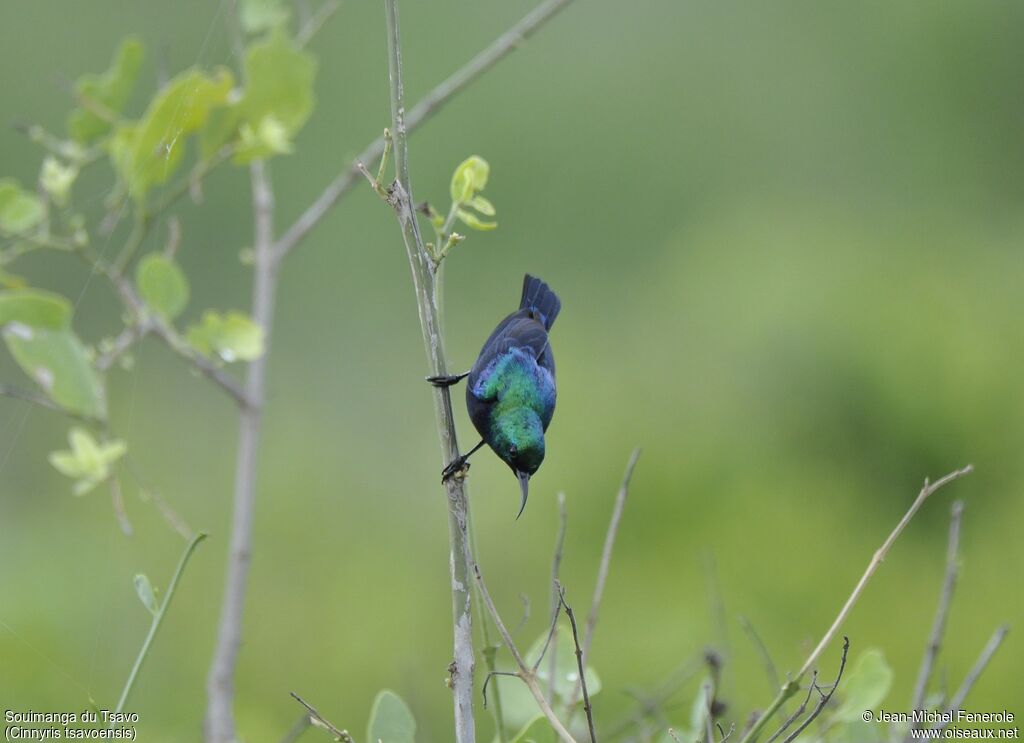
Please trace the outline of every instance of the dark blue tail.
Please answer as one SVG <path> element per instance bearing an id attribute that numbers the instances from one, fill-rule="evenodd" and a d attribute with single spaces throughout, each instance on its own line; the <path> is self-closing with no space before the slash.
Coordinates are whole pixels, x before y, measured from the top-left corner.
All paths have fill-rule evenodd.
<path id="1" fill-rule="evenodd" d="M 525 274 L 520 305 L 520 309 L 534 309 L 541 314 L 546 330 L 550 330 L 561 308 L 561 301 L 545 282 L 538 278 Z"/>

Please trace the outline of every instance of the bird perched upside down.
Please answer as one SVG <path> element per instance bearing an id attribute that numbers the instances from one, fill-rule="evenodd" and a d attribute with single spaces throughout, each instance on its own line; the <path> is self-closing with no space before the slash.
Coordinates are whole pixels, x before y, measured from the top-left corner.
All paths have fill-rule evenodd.
<path id="1" fill-rule="evenodd" d="M 519 309 L 500 322 L 485 343 L 471 370 L 465 374 L 427 378 L 434 386 L 449 386 L 468 376 L 466 397 L 469 415 L 483 441 L 444 469 L 443 480 L 466 468 L 468 457 L 486 443 L 515 472 L 520 484 L 522 498 L 520 516 L 527 502 L 529 479 L 538 470 L 545 456 L 545 434 L 554 412 L 556 401 L 555 365 L 548 334 L 560 310 L 560 300 L 544 281 L 526 274 Z"/>

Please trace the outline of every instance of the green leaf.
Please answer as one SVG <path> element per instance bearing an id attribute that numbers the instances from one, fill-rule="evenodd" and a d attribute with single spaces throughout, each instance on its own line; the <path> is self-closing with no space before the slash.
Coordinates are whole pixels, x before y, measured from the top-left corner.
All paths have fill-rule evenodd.
<path id="1" fill-rule="evenodd" d="M 41 222 L 45 215 L 43 204 L 36 195 L 22 189 L 18 183 L 11 179 L 0 179 L 0 230 L 12 233 L 22 233 L 30 230 Z"/>
<path id="2" fill-rule="evenodd" d="M 272 115 L 267 115 L 261 121 L 258 128 L 254 129 L 250 124 L 244 124 L 240 130 L 240 141 L 233 160 L 237 164 L 245 164 L 255 160 L 264 159 L 277 154 L 290 154 L 294 149 L 285 126 Z"/>
<path id="3" fill-rule="evenodd" d="M 225 316 L 214 310 L 204 312 L 201 323 L 189 327 L 186 334 L 187 341 L 202 354 L 209 356 L 216 354 L 223 360 L 227 362 L 256 360 L 263 352 L 263 330 L 246 315 L 237 311 L 229 311 Z"/>
<path id="4" fill-rule="evenodd" d="M 159 608 L 154 590 L 148 578 L 145 574 L 140 573 L 134 576 L 134 584 L 137 595 L 145 608 L 152 614 L 157 615 Z"/>
<path id="5" fill-rule="evenodd" d="M 248 33 L 257 33 L 280 26 L 287 22 L 289 15 L 288 9 L 284 7 L 283 0 L 241 0 L 240 18 L 243 29 Z"/>
<path id="6" fill-rule="evenodd" d="M 311 55 L 297 48 L 283 32 L 276 32 L 266 39 L 252 44 L 248 50 L 244 64 L 247 83 L 242 99 L 238 105 L 241 120 L 257 129 L 266 116 L 272 116 L 281 124 L 289 137 L 297 132 L 310 116 L 314 107 L 313 85 L 317 64 Z"/>
<path id="7" fill-rule="evenodd" d="M 54 203 L 61 207 L 66 206 L 69 200 L 71 188 L 78 175 L 78 168 L 72 165 L 65 165 L 55 157 L 49 156 L 44 159 L 40 175 L 40 184 L 50 197 Z"/>
<path id="8" fill-rule="evenodd" d="M 0 328 L 10 323 L 19 323 L 30 328 L 57 330 L 64 329 L 69 326 L 72 310 L 70 302 L 60 295 L 36 289 L 25 288 L 5 291 L 0 291 Z"/>
<path id="9" fill-rule="evenodd" d="M 471 228 L 480 231 L 488 231 L 497 228 L 497 222 L 487 222 L 482 220 L 473 213 L 466 210 L 459 209 L 457 212 L 458 219 Z"/>
<path id="10" fill-rule="evenodd" d="M 142 43 L 132 36 L 122 41 L 108 70 L 101 74 L 87 74 L 79 78 L 74 85 L 75 92 L 81 98 L 88 100 L 105 111 L 115 115 L 122 112 L 136 80 L 144 54 Z M 67 125 L 70 136 L 79 143 L 88 144 L 110 132 L 113 127 L 110 122 L 87 107 L 75 108 L 69 115 Z"/>
<path id="11" fill-rule="evenodd" d="M 876 648 L 870 648 L 860 654 L 847 678 L 842 683 L 844 697 L 843 702 L 835 714 L 836 719 L 847 722 L 860 720 L 864 710 L 876 710 L 889 693 L 893 679 L 893 671 L 886 661 L 883 652 Z"/>
<path id="12" fill-rule="evenodd" d="M 378 693 L 373 703 L 367 730 L 366 743 L 413 743 L 416 727 L 415 721 L 406 703 L 396 693 L 385 689 Z"/>
<path id="13" fill-rule="evenodd" d="M 136 271 L 136 281 L 140 295 L 152 310 L 168 320 L 173 320 L 186 308 L 189 297 L 189 285 L 186 277 L 178 265 L 170 258 L 160 253 L 151 253 L 141 258 Z"/>
<path id="14" fill-rule="evenodd" d="M 477 195 L 465 203 L 467 205 L 486 216 L 494 216 L 496 212 L 494 205 L 489 200 L 482 196 Z"/>
<path id="15" fill-rule="evenodd" d="M 540 714 L 527 723 L 515 734 L 510 743 L 552 743 L 555 739 L 554 731 L 543 714 Z"/>
<path id="16" fill-rule="evenodd" d="M 488 180 L 490 168 L 486 160 L 478 156 L 474 155 L 463 161 L 454 171 L 450 186 L 450 190 L 452 201 L 458 203 L 465 203 L 473 199 L 477 192 L 485 189 Z"/>
<path id="17" fill-rule="evenodd" d="M 34 328 L 13 321 L 3 329 L 3 337 L 14 358 L 21 367 L 49 396 L 53 401 L 72 412 L 93 418 L 104 419 L 106 414 L 104 392 L 98 376 L 93 368 L 83 345 L 70 329 L 53 330 Z"/>
<path id="18" fill-rule="evenodd" d="M 313 84 L 317 66 L 312 56 L 296 47 L 282 30 L 277 30 L 264 39 L 252 43 L 247 51 L 245 62 L 246 87 L 237 103 L 215 111 L 201 135 L 201 157 L 208 159 L 224 145 L 234 141 L 237 146 L 233 160 L 237 165 L 292 151 L 292 139 L 308 119 L 314 107 Z"/>
<path id="19" fill-rule="evenodd" d="M 143 117 L 134 125 L 119 128 L 111 145 L 111 158 L 134 199 L 142 201 L 151 186 L 166 182 L 173 174 L 180 163 L 188 135 L 203 127 L 214 108 L 225 105 L 234 83 L 231 72 L 222 68 L 211 76 L 195 67 L 183 72 L 168 83 L 152 101 Z"/>

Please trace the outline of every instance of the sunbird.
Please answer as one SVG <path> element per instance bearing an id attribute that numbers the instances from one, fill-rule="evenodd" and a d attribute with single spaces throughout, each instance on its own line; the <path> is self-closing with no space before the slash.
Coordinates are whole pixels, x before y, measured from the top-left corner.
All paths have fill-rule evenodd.
<path id="1" fill-rule="evenodd" d="M 517 520 L 527 504 L 530 477 L 539 469 L 545 455 L 545 433 L 551 421 L 556 403 L 555 365 L 548 334 L 561 308 L 561 301 L 543 280 L 525 274 L 519 309 L 503 319 L 488 338 L 471 370 L 462 374 L 427 378 L 434 386 L 450 386 L 467 377 L 466 399 L 469 415 L 482 440 L 466 454 L 458 458 L 444 469 L 441 478 L 446 479 L 465 468 L 469 456 L 486 444 L 512 469 L 519 481 L 522 501 Z"/>

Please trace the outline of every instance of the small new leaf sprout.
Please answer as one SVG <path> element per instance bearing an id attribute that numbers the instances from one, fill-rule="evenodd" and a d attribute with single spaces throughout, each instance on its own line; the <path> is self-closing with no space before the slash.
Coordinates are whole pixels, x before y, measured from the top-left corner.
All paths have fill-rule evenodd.
<path id="1" fill-rule="evenodd" d="M 475 214 L 467 210 L 460 209 L 456 212 L 458 219 L 472 229 L 483 231 L 494 230 L 497 226 L 497 222 L 489 222 L 482 220 Z"/>
<path id="2" fill-rule="evenodd" d="M 186 338 L 189 344 L 202 354 L 209 357 L 215 355 L 225 362 L 252 361 L 260 357 L 264 349 L 264 330 L 243 313 L 236 311 L 229 311 L 225 315 L 213 310 L 206 310 L 200 323 L 189 327 L 186 333 Z"/>
<path id="3" fill-rule="evenodd" d="M 155 616 L 159 610 L 159 606 L 156 597 L 155 591 L 151 583 L 145 574 L 140 573 L 134 576 L 134 585 L 138 596 L 142 604 L 149 612 Z"/>
<path id="4" fill-rule="evenodd" d="M 385 128 L 383 132 L 384 147 L 383 149 L 376 179 L 376 183 L 380 184 L 384 179 L 384 175 L 387 163 L 392 147 L 392 137 L 389 129 Z"/>
<path id="5" fill-rule="evenodd" d="M 475 155 L 463 161 L 456 169 L 453 174 L 450 187 L 450 193 L 453 202 L 468 203 L 478 192 L 485 189 L 489 176 L 490 167 L 486 160 Z"/>
<path id="6" fill-rule="evenodd" d="M 239 144 L 235 152 L 234 160 L 235 164 L 242 164 L 280 154 L 289 154 L 293 152 L 294 147 L 289 135 L 289 130 L 274 114 L 268 114 L 262 118 L 257 126 L 246 123 L 241 126 L 239 132 Z"/>
<path id="7" fill-rule="evenodd" d="M 97 442 L 89 431 L 80 427 L 73 427 L 69 433 L 70 450 L 54 451 L 49 456 L 49 462 L 58 472 L 77 481 L 73 487 L 73 493 L 78 496 L 84 495 L 111 476 L 111 465 L 126 453 L 127 445 L 123 440 L 116 439 L 101 443 Z"/>
<path id="8" fill-rule="evenodd" d="M 453 175 L 450 188 L 452 205 L 448 218 L 439 229 L 442 235 L 450 230 L 453 218 L 456 217 L 470 228 L 483 231 L 497 228 L 497 222 L 483 220 L 473 212 L 462 207 L 467 207 L 485 216 L 492 217 L 496 214 L 494 204 L 478 193 L 486 188 L 489 177 L 490 167 L 486 160 L 475 155 L 468 158 L 457 167 Z"/>
<path id="9" fill-rule="evenodd" d="M 65 165 L 59 160 L 51 155 L 44 159 L 40 175 L 40 185 L 58 207 L 63 207 L 68 204 L 71 188 L 78 175 L 78 168 L 73 165 Z"/>

